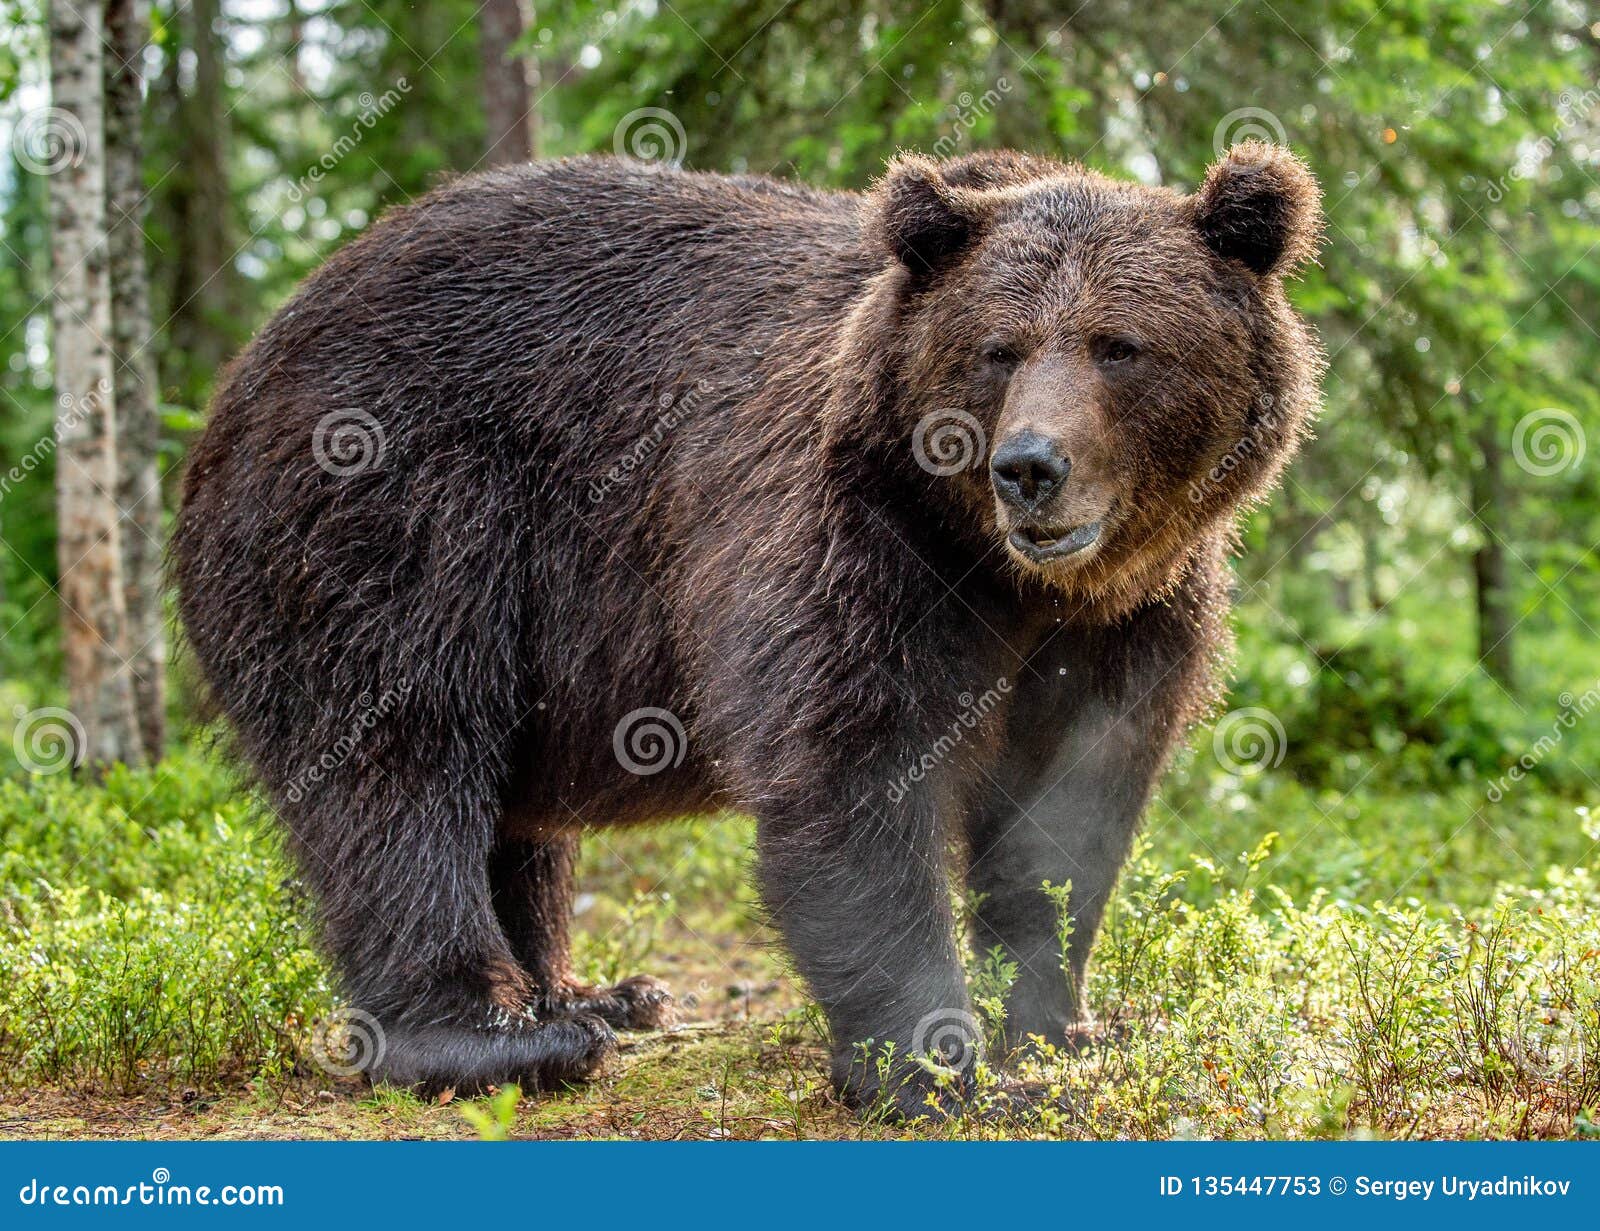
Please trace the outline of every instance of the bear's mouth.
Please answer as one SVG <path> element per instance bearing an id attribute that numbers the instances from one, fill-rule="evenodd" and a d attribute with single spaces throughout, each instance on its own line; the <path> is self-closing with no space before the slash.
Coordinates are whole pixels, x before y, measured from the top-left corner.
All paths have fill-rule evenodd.
<path id="1" fill-rule="evenodd" d="M 1096 520 L 1068 529 L 1060 529 L 1038 526 L 1026 526 L 1015 529 L 1008 535 L 1008 543 L 1016 552 L 1033 563 L 1040 564 L 1073 556 L 1097 543 L 1102 536 L 1104 525 L 1103 520 Z"/>

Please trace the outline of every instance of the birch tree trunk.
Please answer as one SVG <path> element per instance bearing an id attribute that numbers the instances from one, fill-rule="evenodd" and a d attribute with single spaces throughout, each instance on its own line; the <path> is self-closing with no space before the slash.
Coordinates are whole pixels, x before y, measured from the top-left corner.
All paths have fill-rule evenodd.
<path id="1" fill-rule="evenodd" d="M 162 500 L 158 457 L 159 423 L 145 256 L 141 60 L 148 29 L 148 0 L 108 0 L 106 8 L 105 121 L 114 393 L 118 439 L 118 501 L 122 511 L 122 566 L 134 704 L 144 755 L 151 763 L 161 758 L 165 740 L 166 641 L 161 592 Z"/>
<path id="2" fill-rule="evenodd" d="M 486 166 L 529 161 L 535 154 L 534 119 L 529 67 L 524 56 L 512 50 L 525 28 L 520 0 L 487 0 L 478 17 L 481 85 L 486 125 Z"/>
<path id="3" fill-rule="evenodd" d="M 134 717 L 131 673 L 125 664 L 126 618 L 117 499 L 116 428 L 106 234 L 102 44 L 103 18 L 100 0 L 54 0 L 50 6 L 50 68 L 56 122 L 71 152 L 60 159 L 49 179 L 52 226 L 54 357 L 57 405 L 58 592 L 70 706 L 84 733 L 84 746 L 76 751 L 75 762 L 95 768 L 118 761 L 137 762 L 140 744 Z"/>

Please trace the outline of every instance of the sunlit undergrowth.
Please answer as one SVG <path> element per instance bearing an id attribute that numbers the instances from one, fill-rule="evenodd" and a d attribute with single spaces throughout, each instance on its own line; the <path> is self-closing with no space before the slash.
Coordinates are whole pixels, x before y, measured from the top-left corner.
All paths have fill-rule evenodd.
<path id="1" fill-rule="evenodd" d="M 1271 858 L 1265 842 L 1226 879 L 1204 861 L 1185 871 L 1167 872 L 1146 852 L 1136 861 L 1108 923 L 1094 973 L 1094 999 L 1111 1042 L 1082 1060 L 1051 1057 L 1030 1069 L 1062 1090 L 1069 1111 L 1051 1126 L 1076 1137 L 1323 1137 L 1363 1130 L 1386 1136 L 1522 1136 L 1592 1132 L 1600 1095 L 1600 886 L 1587 870 L 1553 873 L 1537 890 L 1505 889 L 1483 910 L 1430 909 L 1415 900 L 1395 907 L 1354 907 L 1318 890 L 1299 903 L 1279 888 L 1245 889 Z M 1204 907 L 1181 897 L 1184 879 L 1212 880 Z"/>
<path id="2" fill-rule="evenodd" d="M 0 780 L 0 893 L 0 1070 L 13 1083 L 57 1083 L 133 1093 L 149 1086 L 196 1087 L 244 1076 L 270 1077 L 287 1073 L 304 1050 L 306 1023 L 330 1005 L 326 974 L 305 930 L 305 906 L 288 883 L 276 840 L 253 816 L 225 772 L 198 754 L 175 757 L 154 772 L 115 771 L 99 789 L 59 776 Z"/>
<path id="3" fill-rule="evenodd" d="M 594 1136 L 1056 1135 L 1070 1137 L 1538 1136 L 1594 1134 L 1600 1102 L 1600 883 L 1582 866 L 1600 827 L 1580 805 L 1531 794 L 1515 833 L 1474 820 L 1469 790 L 1389 797 L 1368 788 L 1336 801 L 1291 781 L 1206 778 L 1190 764 L 1151 814 L 1150 835 L 1125 879 L 1098 951 L 1093 990 L 1108 1041 L 1084 1055 L 1032 1058 L 1022 1074 L 1053 1087 L 1058 1101 L 1045 1113 L 903 1127 L 857 1123 L 830 1098 L 818 1025 L 755 921 L 743 868 L 749 823 L 739 819 L 596 836 L 585 853 L 578 962 L 597 979 L 651 969 L 676 982 L 688 1026 L 629 1046 L 606 1078 L 580 1091 L 522 1099 L 509 1132 Z M 225 1131 L 251 1133 L 264 1096 L 317 1098 L 315 1133 L 478 1132 L 461 1116 L 389 1092 L 376 1097 L 316 1066 L 311 1040 L 336 1001 L 275 838 L 231 777 L 206 755 L 186 750 L 154 772 L 114 774 L 101 788 L 60 776 L 0 778 L 0 1106 L 57 1090 L 97 1101 L 135 1098 L 243 1108 Z"/>

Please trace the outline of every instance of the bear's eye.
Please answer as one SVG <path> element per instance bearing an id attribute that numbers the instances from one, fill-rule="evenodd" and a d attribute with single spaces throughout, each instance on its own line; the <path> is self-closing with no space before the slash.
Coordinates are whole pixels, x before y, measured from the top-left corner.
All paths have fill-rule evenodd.
<path id="1" fill-rule="evenodd" d="M 1138 343 L 1125 337 L 1108 337 L 1097 340 L 1094 347 L 1096 359 L 1101 363 L 1111 365 L 1125 363 L 1137 357 L 1141 352 Z"/>
<path id="2" fill-rule="evenodd" d="M 995 367 L 1008 369 L 1016 367 L 1019 361 L 1017 353 L 1010 347 L 1003 343 L 997 342 L 989 342 L 984 345 L 981 352 L 981 356 L 984 362 Z"/>

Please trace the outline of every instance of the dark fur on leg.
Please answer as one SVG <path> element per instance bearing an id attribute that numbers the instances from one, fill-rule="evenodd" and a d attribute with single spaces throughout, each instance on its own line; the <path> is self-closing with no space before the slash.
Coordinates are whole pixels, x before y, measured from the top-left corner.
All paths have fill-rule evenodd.
<path id="1" fill-rule="evenodd" d="M 539 1022 L 528 1021 L 510 1025 L 486 1022 L 481 1030 L 458 1026 L 439 1026 L 403 1029 L 388 1036 L 382 1060 L 369 1072 L 374 1081 L 411 1088 L 428 1097 L 450 1088 L 463 1095 L 480 1094 L 491 1086 L 515 1082 L 527 1090 L 550 1090 L 591 1077 L 615 1048 L 616 1038 L 607 1024 L 594 1016 L 574 1016 Z"/>
<path id="2" fill-rule="evenodd" d="M 842 799 L 820 810 L 827 823 L 800 823 L 795 813 L 775 807 L 759 819 L 758 871 L 763 897 L 829 1022 L 833 1045 L 831 1072 L 835 1087 L 850 1105 L 908 1119 L 938 1109 L 948 1110 L 967 1095 L 980 1053 L 970 1003 L 956 951 L 942 853 L 940 814 L 932 792 L 919 789 L 894 806 L 863 796 L 853 807 Z M 941 1082 L 917 1060 L 925 1055 L 955 1069 L 950 1081 Z"/>

